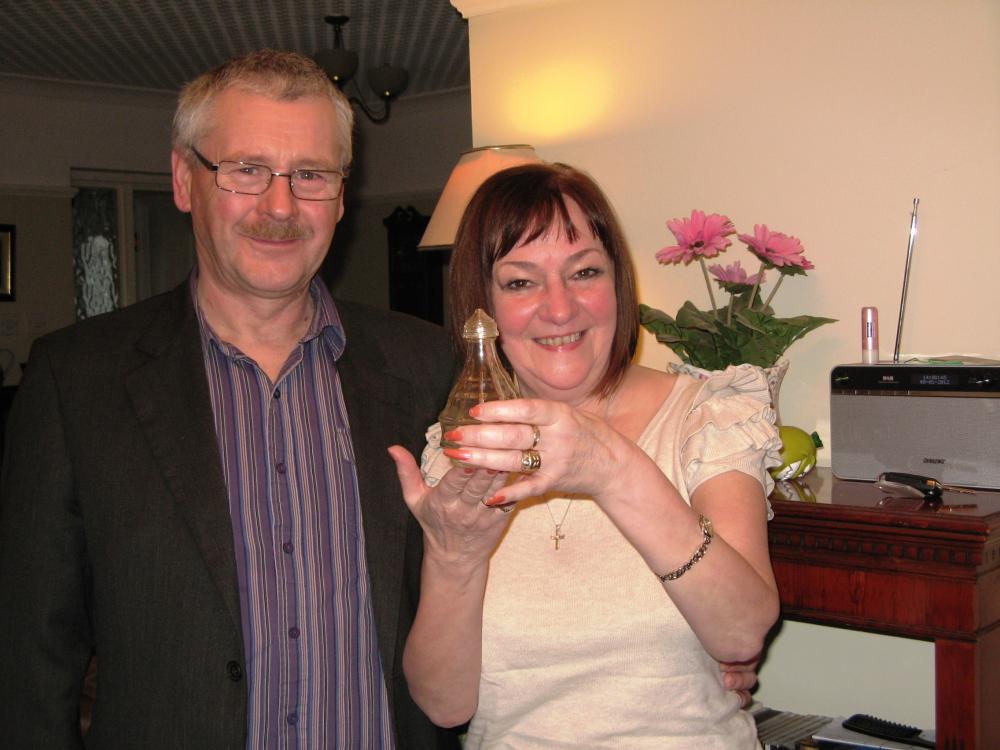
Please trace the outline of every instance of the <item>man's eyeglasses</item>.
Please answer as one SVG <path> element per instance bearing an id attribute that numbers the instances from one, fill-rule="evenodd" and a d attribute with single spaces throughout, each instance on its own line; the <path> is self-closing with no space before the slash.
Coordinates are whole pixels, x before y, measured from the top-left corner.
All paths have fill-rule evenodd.
<path id="1" fill-rule="evenodd" d="M 229 192 L 248 195 L 259 195 L 266 192 L 274 176 L 289 178 L 291 194 L 298 199 L 316 201 L 335 200 L 340 196 L 346 177 L 340 172 L 328 170 L 306 169 L 296 169 L 287 173 L 278 172 L 265 165 L 239 161 L 221 161 L 213 164 L 197 150 L 192 147 L 192 151 L 204 167 L 215 173 L 215 184 L 219 189 Z"/>

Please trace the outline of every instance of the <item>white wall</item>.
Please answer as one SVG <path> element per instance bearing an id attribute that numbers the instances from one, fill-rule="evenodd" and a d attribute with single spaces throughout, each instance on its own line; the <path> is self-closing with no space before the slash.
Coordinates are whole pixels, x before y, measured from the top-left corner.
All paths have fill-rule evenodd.
<path id="1" fill-rule="evenodd" d="M 588 170 L 604 186 L 621 216 L 638 267 L 641 300 L 672 313 L 687 299 L 706 306 L 705 287 L 697 267 L 660 266 L 652 255 L 673 240 L 663 223 L 697 208 L 729 215 L 743 232 L 760 223 L 800 238 L 817 270 L 786 281 L 773 304 L 779 315 L 814 314 L 840 320 L 814 332 L 788 350 L 791 366 L 780 395 L 783 421 L 828 435 L 830 367 L 859 360 L 860 307 L 872 304 L 880 309 L 883 354 L 892 354 L 912 198 L 922 199 L 902 350 L 906 353 L 977 353 L 1000 358 L 1000 321 L 994 301 L 1000 262 L 993 226 L 1000 201 L 1000 4 L 993 0 L 642 0 L 551 2 L 452 0 L 470 19 L 473 144 L 532 143 L 543 158 L 568 162 Z M 809 667 L 817 653 L 829 653 L 829 636 L 813 638 L 793 623 L 779 637 L 761 676 L 765 701 L 773 687 L 784 708 L 826 712 L 837 695 L 853 696 L 866 668 L 875 675 L 896 669 L 898 649 L 915 646 L 883 638 L 872 659 L 859 664 L 859 682 L 827 685 L 830 699 L 792 706 L 803 681 L 824 680 Z M 930 675 L 882 696 L 887 717 L 933 725 Z M 658 368 L 675 357 L 646 334 L 639 360 Z M 736 243 L 721 259 L 750 261 Z M 879 710 L 866 696 L 856 710 Z"/>

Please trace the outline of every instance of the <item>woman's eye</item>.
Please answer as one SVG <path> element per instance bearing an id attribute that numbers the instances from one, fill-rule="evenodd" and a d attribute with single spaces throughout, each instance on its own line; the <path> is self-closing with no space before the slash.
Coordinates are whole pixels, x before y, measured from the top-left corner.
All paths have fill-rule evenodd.
<path id="1" fill-rule="evenodd" d="M 587 267 L 589 268 L 581 269 L 574 274 L 575 278 L 588 279 L 596 277 L 602 274 L 604 270 L 594 267 Z"/>
<path id="2" fill-rule="evenodd" d="M 503 289 L 514 290 L 519 290 L 527 288 L 531 283 L 526 279 L 511 279 L 501 284 Z"/>

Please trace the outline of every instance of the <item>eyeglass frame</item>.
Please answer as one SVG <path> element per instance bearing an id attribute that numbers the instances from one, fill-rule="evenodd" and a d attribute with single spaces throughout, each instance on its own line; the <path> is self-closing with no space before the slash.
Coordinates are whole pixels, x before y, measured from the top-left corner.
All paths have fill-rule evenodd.
<path id="1" fill-rule="evenodd" d="M 191 145 L 190 150 L 204 167 L 214 173 L 215 186 L 222 191 L 234 194 L 255 196 L 264 194 L 269 188 L 275 176 L 288 178 L 290 192 L 296 199 L 317 202 L 335 200 L 339 199 L 343 194 L 344 187 L 348 177 L 345 173 L 340 171 L 311 168 L 303 168 L 295 169 L 289 172 L 280 172 L 267 165 L 235 160 L 223 160 L 219 162 L 212 162 Z M 249 193 L 220 186 L 218 180 L 220 166 L 225 163 L 256 167 L 267 170 L 270 175 L 263 189 L 257 193 Z M 341 177 L 340 188 L 335 196 L 327 198 L 317 198 L 303 197 L 296 194 L 294 176 L 300 172 L 311 172 L 335 174 Z"/>

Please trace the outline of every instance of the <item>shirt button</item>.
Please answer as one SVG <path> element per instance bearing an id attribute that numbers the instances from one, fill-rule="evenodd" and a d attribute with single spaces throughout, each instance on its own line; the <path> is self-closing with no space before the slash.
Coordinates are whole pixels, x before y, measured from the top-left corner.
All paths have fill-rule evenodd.
<path id="1" fill-rule="evenodd" d="M 240 682 L 243 676 L 243 671 L 241 665 L 236 661 L 234 660 L 227 663 L 226 667 L 229 678 L 234 682 Z"/>
<path id="2" fill-rule="evenodd" d="M 273 395 L 275 399 L 280 399 L 281 395 L 281 393 L 280 388 L 275 388 Z"/>
<path id="3" fill-rule="evenodd" d="M 282 544 L 282 549 L 286 554 L 290 554 L 293 550 L 293 544 L 290 542 L 286 542 Z"/>
<path id="4" fill-rule="evenodd" d="M 300 635 L 300 631 L 298 628 L 293 626 L 288 630 L 289 637 L 293 639 L 297 639 Z"/>
<path id="5" fill-rule="evenodd" d="M 285 474 L 286 470 L 286 466 L 284 462 L 278 462 L 275 467 L 277 472 L 280 474 Z"/>
<path id="6" fill-rule="evenodd" d="M 293 725 L 297 724 L 298 718 L 297 713 L 291 713 L 286 716 L 286 721 L 289 725 Z"/>

